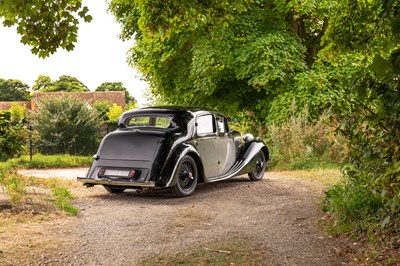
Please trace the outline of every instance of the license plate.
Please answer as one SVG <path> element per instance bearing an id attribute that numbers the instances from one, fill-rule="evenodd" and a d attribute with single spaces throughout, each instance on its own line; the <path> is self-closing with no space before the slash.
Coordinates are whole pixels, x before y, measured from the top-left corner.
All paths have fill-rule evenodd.
<path id="1" fill-rule="evenodd" d="M 109 176 L 113 176 L 128 177 L 130 172 L 131 171 L 119 170 L 112 170 L 108 169 L 105 171 L 105 175 Z"/>

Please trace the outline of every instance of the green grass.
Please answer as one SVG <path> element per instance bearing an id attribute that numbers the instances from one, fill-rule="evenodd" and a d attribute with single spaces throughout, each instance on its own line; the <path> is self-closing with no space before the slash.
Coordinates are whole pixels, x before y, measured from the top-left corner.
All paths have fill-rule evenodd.
<path id="1" fill-rule="evenodd" d="M 318 158 L 305 158 L 289 160 L 286 161 L 284 160 L 277 162 L 272 158 L 271 157 L 270 168 L 272 170 L 313 170 L 318 169 L 331 170 L 338 169 L 340 168 L 342 164 Z"/>
<path id="2" fill-rule="evenodd" d="M 147 258 L 137 264 L 141 266 L 161 265 L 261 265 L 265 262 L 264 251 L 253 243 L 246 239 L 232 238 L 231 239 L 209 242 L 193 246 L 187 249 L 180 250 L 179 252 L 170 252 L 158 256 Z"/>
<path id="3" fill-rule="evenodd" d="M 32 159 L 27 155 L 22 156 L 18 158 L 11 159 L 5 162 L 0 162 L 0 168 L 4 167 L 13 168 L 59 168 L 82 167 L 86 167 L 90 166 L 93 160 L 91 156 L 75 156 L 66 154 L 60 155 L 49 155 L 35 154 Z"/>
<path id="4" fill-rule="evenodd" d="M 59 181 L 55 179 L 49 179 L 47 183 L 47 187 L 51 188 L 52 195 L 54 199 L 50 200 L 52 204 L 53 204 L 57 207 L 58 207 L 63 211 L 71 215 L 77 215 L 79 211 L 78 208 L 74 207 L 72 203 L 72 201 L 73 197 L 68 189 L 62 185 L 61 185 Z"/>

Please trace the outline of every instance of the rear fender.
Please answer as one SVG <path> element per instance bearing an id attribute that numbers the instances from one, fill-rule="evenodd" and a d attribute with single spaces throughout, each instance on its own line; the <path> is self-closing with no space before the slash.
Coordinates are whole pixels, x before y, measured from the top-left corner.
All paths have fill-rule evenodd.
<path id="1" fill-rule="evenodd" d="M 163 168 L 159 179 L 157 180 L 156 185 L 160 187 L 173 187 L 176 183 L 176 176 L 175 174 L 177 170 L 179 163 L 185 155 L 191 155 L 196 162 L 199 173 L 198 172 L 199 178 L 200 183 L 203 179 L 203 172 L 204 172 L 202 163 L 201 163 L 199 154 L 197 150 L 193 146 L 189 144 L 182 144 L 174 150 L 167 160 Z"/>

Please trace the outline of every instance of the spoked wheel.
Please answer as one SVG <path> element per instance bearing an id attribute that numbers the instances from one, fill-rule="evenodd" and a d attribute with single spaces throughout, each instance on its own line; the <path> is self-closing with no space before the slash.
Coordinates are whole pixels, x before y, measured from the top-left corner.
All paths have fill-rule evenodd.
<path id="1" fill-rule="evenodd" d="M 256 167 L 254 171 L 247 174 L 249 175 L 250 180 L 254 181 L 258 181 L 262 179 L 264 175 L 267 164 L 265 156 L 263 152 L 263 151 L 260 150 L 256 157 Z"/>
<path id="2" fill-rule="evenodd" d="M 176 185 L 172 189 L 173 194 L 177 197 L 184 197 L 192 195 L 196 188 L 198 180 L 198 174 L 197 167 L 196 163 L 192 157 L 186 154 L 179 163 L 176 174 Z"/>
<path id="3" fill-rule="evenodd" d="M 112 193 L 122 193 L 126 190 L 122 188 L 117 188 L 106 186 L 103 187 L 109 192 Z"/>

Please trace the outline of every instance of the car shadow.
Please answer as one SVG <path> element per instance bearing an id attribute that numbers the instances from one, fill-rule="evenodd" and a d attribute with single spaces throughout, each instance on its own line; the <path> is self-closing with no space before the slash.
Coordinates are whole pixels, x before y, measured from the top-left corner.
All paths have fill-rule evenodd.
<path id="1" fill-rule="evenodd" d="M 240 188 L 242 186 L 246 186 L 250 183 L 256 183 L 249 180 L 249 178 L 244 176 L 240 176 L 234 178 L 222 181 L 210 183 L 202 183 L 198 185 L 194 194 L 188 197 L 180 198 L 174 197 L 170 189 L 166 188 L 167 189 L 138 190 L 129 190 L 129 189 L 122 193 L 110 193 L 104 190 L 104 194 L 99 194 L 91 196 L 91 198 L 97 198 L 102 200 L 111 201 L 141 203 L 141 204 L 146 203 L 156 205 L 161 205 L 170 204 L 175 205 L 195 203 L 202 199 L 207 199 L 210 195 L 218 193 L 224 194 L 225 193 L 230 193 L 232 190 Z"/>

